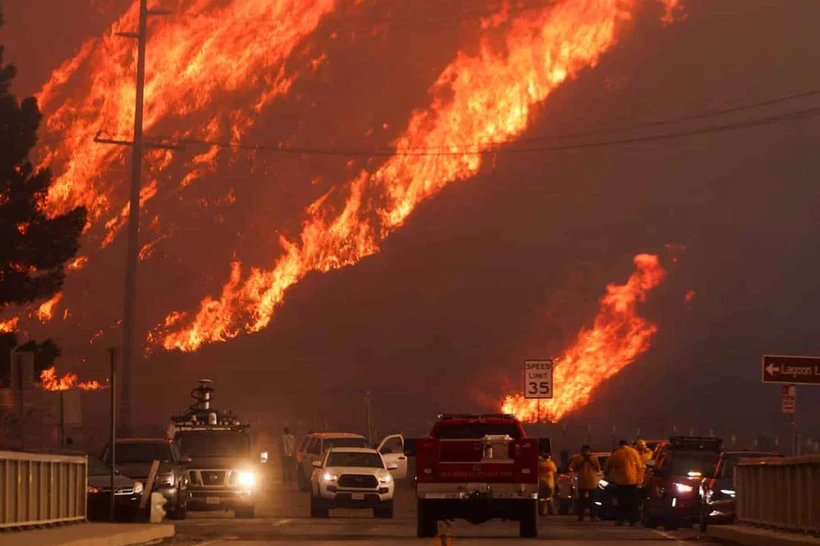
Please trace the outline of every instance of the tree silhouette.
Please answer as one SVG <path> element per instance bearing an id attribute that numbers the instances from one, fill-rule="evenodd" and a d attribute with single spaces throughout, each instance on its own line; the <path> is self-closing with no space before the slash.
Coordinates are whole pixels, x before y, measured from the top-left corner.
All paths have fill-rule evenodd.
<path id="1" fill-rule="evenodd" d="M 85 207 L 78 207 L 66 213 L 50 216 L 44 208 L 52 177 L 48 169 L 36 169 L 28 157 L 37 141 L 37 133 L 42 117 L 34 97 L 26 98 L 21 102 L 9 92 L 16 68 L 3 62 L 3 47 L 0 45 L 0 311 L 8 304 L 22 304 L 51 297 L 59 291 L 64 281 L 64 264 L 76 255 L 79 247 L 79 239 L 86 221 Z M 0 27 L 2 27 L 2 12 L 0 12 Z"/>

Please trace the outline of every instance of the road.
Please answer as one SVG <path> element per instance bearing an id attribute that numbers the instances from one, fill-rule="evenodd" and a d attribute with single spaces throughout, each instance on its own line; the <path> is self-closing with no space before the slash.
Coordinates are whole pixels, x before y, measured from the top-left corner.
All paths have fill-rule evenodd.
<path id="1" fill-rule="evenodd" d="M 331 512 L 330 520 L 308 518 L 308 495 L 302 492 L 276 490 L 264 493 L 264 499 L 257 507 L 257 518 L 252 520 L 234 520 L 231 513 L 220 512 L 204 513 L 189 513 L 189 519 L 177 524 L 177 535 L 173 546 L 283 546 L 298 543 L 309 545 L 359 546 L 401 544 L 434 545 L 433 539 L 420 539 L 415 536 L 415 503 L 412 490 L 404 488 L 397 492 L 395 516 L 393 520 L 374 520 L 369 511 L 336 510 Z M 698 539 L 694 530 L 685 530 L 673 533 L 629 527 L 617 527 L 611 522 L 577 522 L 573 516 L 550 516 L 541 519 L 540 540 L 555 546 L 649 546 L 662 546 L 704 544 L 708 540 Z M 447 530 L 452 536 L 451 546 L 497 546 L 520 545 L 531 541 L 518 538 L 518 525 L 514 522 L 489 522 L 478 527 L 460 521 Z"/>

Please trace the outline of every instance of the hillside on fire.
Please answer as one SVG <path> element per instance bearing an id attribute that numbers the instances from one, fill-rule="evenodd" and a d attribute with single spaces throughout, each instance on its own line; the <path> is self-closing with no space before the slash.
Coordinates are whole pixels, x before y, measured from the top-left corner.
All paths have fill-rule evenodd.
<path id="1" fill-rule="evenodd" d="M 176 410 L 194 381 L 205 376 L 219 383 L 221 401 L 244 414 L 345 425 L 362 419 L 366 391 L 380 412 L 394 416 L 380 428 L 402 427 L 445 410 L 509 411 L 524 419 L 607 427 L 639 419 L 660 429 L 670 423 L 701 430 L 737 421 L 774 435 L 782 424 L 771 410 L 779 393 L 760 387 L 760 354 L 820 354 L 815 315 L 820 302 L 815 273 L 820 266 L 818 208 L 820 85 L 816 73 L 820 16 L 813 0 L 794 0 L 782 8 L 760 0 L 572 0 L 370 0 L 153 0 L 148 26 L 136 321 L 139 356 L 132 371 L 134 420 L 149 424 Z M 44 117 L 32 155 L 36 168 L 49 167 L 55 179 L 39 206 L 51 218 L 77 210 L 88 211 L 78 253 L 66 262 L 66 282 L 51 299 L 3 308 L 0 325 L 13 325 L 21 339 L 54 339 L 61 349 L 45 386 L 106 385 L 108 348 L 121 344 L 137 57 L 134 40 L 122 36 L 138 27 L 138 3 L 130 0 L 29 0 L 5 3 L 0 43 L 18 71 L 12 91 L 17 98 L 34 97 Z M 556 358 L 555 399 L 541 406 L 523 398 L 521 363 L 529 358 Z M 820 393 L 805 393 L 800 403 L 820 408 Z M 687 408 L 684 416 L 669 414 L 670 400 Z M 693 402 L 694 393 L 711 397 L 708 408 Z M 813 413 L 805 426 L 820 426 L 820 412 Z"/>

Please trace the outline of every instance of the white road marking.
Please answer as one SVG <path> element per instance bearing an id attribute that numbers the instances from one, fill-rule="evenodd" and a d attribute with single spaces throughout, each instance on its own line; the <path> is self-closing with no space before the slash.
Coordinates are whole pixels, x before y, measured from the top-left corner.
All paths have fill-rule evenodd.
<path id="1" fill-rule="evenodd" d="M 678 538 L 665 531 L 664 531 L 653 529 L 652 531 L 668 540 L 673 540 L 679 544 L 686 544 L 686 542 L 685 541 Z"/>
<path id="2" fill-rule="evenodd" d="M 278 521 L 272 524 L 272 526 L 277 527 L 284 525 L 293 521 L 293 519 L 287 518 Z"/>

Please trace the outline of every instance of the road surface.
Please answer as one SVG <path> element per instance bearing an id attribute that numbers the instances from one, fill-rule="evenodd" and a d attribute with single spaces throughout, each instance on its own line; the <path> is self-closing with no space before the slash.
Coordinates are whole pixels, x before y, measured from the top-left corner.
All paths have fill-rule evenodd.
<path id="1" fill-rule="evenodd" d="M 433 545 L 434 539 L 420 539 L 415 536 L 415 501 L 411 489 L 403 488 L 397 493 L 395 516 L 393 520 L 375 520 L 369 511 L 334 510 L 329 519 L 311 519 L 308 515 L 308 494 L 295 491 L 273 491 L 263 494 L 264 500 L 257 506 L 257 518 L 252 520 L 234 520 L 231 512 L 189 512 L 188 520 L 177 523 L 177 535 L 173 542 L 174 546 L 281 546 L 296 544 L 346 546 L 368 546 L 397 544 L 416 545 Z M 694 529 L 670 533 L 640 528 L 617 527 L 611 522 L 577 522 L 573 516 L 550 516 L 541 518 L 539 541 L 548 541 L 551 546 L 662 546 L 704 544 L 707 540 L 698 538 Z M 518 523 L 491 521 L 479 527 L 458 521 L 449 530 L 452 546 L 520 546 L 534 541 L 518 538 Z"/>

